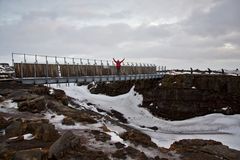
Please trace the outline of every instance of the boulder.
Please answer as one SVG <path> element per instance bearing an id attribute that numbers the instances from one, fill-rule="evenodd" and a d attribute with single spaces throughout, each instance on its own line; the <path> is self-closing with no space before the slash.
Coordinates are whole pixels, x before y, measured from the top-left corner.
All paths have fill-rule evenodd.
<path id="1" fill-rule="evenodd" d="M 16 119 L 18 120 L 14 120 L 6 127 L 5 132 L 5 133 L 8 138 L 13 137 L 17 137 L 22 135 L 25 131 L 27 126 L 26 125 L 21 119 Z"/>
<path id="2" fill-rule="evenodd" d="M 173 143 L 170 147 L 170 150 L 174 151 L 181 155 L 181 158 L 184 159 L 189 159 L 200 160 L 205 159 L 212 160 L 227 159 L 231 160 L 240 159 L 240 151 L 235 150 L 228 147 L 224 145 L 220 142 L 218 142 L 211 140 L 191 139 L 185 139 Z"/>
<path id="3" fill-rule="evenodd" d="M 53 142 L 57 140 L 60 136 L 57 130 L 56 130 L 54 125 L 47 123 L 42 123 L 38 125 L 33 134 L 34 134 L 35 138 L 39 140 L 41 140 L 45 142 Z"/>
<path id="4" fill-rule="evenodd" d="M 69 117 L 65 117 L 62 121 L 62 124 L 65 125 L 75 125 L 75 123 L 73 119 Z"/>
<path id="5" fill-rule="evenodd" d="M 33 113 L 40 113 L 40 112 L 45 110 L 46 108 L 46 101 L 44 97 L 45 96 L 40 96 L 40 97 L 30 100 L 28 100 L 21 102 L 18 103 L 18 110 L 21 111 L 27 111 Z"/>
<path id="6" fill-rule="evenodd" d="M 125 118 L 123 114 L 115 110 L 111 110 L 112 116 L 117 118 L 120 122 L 127 123 L 128 123 L 127 119 Z"/>
<path id="7" fill-rule="evenodd" d="M 4 143 L 0 143 L 0 159 L 3 160 L 11 160 L 15 152 L 14 150 L 7 148 L 5 144 Z"/>
<path id="8" fill-rule="evenodd" d="M 91 132 L 94 136 L 97 141 L 100 141 L 105 142 L 111 140 L 111 136 L 103 132 L 101 132 L 97 130 L 91 130 Z"/>
<path id="9" fill-rule="evenodd" d="M 119 142 L 117 142 L 113 144 L 115 145 L 117 149 L 120 149 L 125 147 L 125 145 Z"/>
<path id="10" fill-rule="evenodd" d="M 141 145 L 145 147 L 150 147 L 157 148 L 157 145 L 151 141 L 151 137 L 139 131 L 135 130 L 132 130 L 125 132 L 119 136 L 125 140 L 129 140 L 131 142 L 136 145 Z"/>
<path id="11" fill-rule="evenodd" d="M 4 117 L 0 116 L 0 130 L 3 129 L 5 129 L 9 124 L 9 123 Z"/>
<path id="12" fill-rule="evenodd" d="M 75 121 L 82 122 L 91 123 L 89 124 L 97 123 L 97 122 L 92 116 L 91 118 L 91 114 L 79 111 L 75 111 L 75 112 L 68 113 L 67 116 L 68 116 L 75 120 Z"/>
<path id="13" fill-rule="evenodd" d="M 51 158 L 59 159 L 64 156 L 64 153 L 68 150 L 73 150 L 81 145 L 81 141 L 80 137 L 79 137 L 75 135 L 70 131 L 68 131 L 64 133 L 57 141 L 53 143 L 53 145 L 49 148 L 48 157 Z"/>
<path id="14" fill-rule="evenodd" d="M 48 157 L 50 159 L 72 159 L 91 160 L 97 160 L 95 159 L 102 160 L 109 160 L 108 156 L 102 151 L 96 149 L 92 150 L 91 150 L 84 145 L 82 145 L 86 143 L 86 140 L 76 135 L 75 135 L 70 131 L 66 131 L 57 141 L 53 143 L 51 147 L 49 148 Z"/>
<path id="15" fill-rule="evenodd" d="M 68 99 L 64 91 L 59 89 L 54 89 L 54 91 L 52 95 L 55 99 L 59 101 L 64 105 L 68 105 Z"/>
<path id="16" fill-rule="evenodd" d="M 128 146 L 127 148 L 123 148 L 118 150 L 112 154 L 112 158 L 113 157 L 117 159 L 127 159 L 129 157 L 133 158 L 131 159 L 144 160 L 149 159 L 144 153 L 132 147 Z"/>
<path id="17" fill-rule="evenodd" d="M 44 151 L 40 148 L 36 148 L 34 149 L 24 150 L 18 151 L 14 154 L 13 159 L 14 160 L 47 160 L 47 155 L 45 151 Z"/>

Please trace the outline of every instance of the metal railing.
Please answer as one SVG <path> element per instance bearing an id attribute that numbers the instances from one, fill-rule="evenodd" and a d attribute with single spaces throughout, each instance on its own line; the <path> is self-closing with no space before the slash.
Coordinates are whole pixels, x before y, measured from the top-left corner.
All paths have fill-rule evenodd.
<path id="1" fill-rule="evenodd" d="M 24 83 L 34 84 L 53 83 L 71 83 L 85 81 L 87 82 L 92 81 L 107 81 L 130 80 L 159 78 L 165 74 L 166 66 L 157 66 L 153 64 L 138 63 L 130 62 L 126 62 L 122 64 L 121 71 L 121 75 L 116 75 L 116 71 L 115 66 L 113 61 L 109 60 L 83 59 L 85 58 L 72 58 L 68 57 L 50 56 L 38 55 L 18 53 L 12 53 L 12 61 L 15 71 L 15 78 L 20 80 Z"/>

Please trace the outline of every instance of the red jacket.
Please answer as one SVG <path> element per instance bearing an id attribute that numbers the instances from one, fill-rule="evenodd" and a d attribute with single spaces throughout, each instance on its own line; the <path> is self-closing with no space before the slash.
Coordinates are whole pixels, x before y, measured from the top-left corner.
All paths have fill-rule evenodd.
<path id="1" fill-rule="evenodd" d="M 114 61 L 116 65 L 115 65 L 117 69 L 120 69 L 121 67 L 121 63 L 126 59 L 124 59 L 121 61 L 117 60 L 117 61 L 113 58 Z"/>

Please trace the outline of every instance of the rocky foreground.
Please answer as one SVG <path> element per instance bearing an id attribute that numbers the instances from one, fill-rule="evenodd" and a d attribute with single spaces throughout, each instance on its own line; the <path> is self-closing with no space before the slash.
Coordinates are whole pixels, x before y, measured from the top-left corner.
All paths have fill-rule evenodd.
<path id="1" fill-rule="evenodd" d="M 110 113 L 101 114 L 85 108 L 74 102 L 77 102 L 70 97 L 67 97 L 63 91 L 42 86 L 21 85 L 15 82 L 0 82 L 0 159 L 29 160 L 81 159 L 141 159 L 172 159 L 199 160 L 206 159 L 215 160 L 226 159 L 231 160 L 240 159 L 240 151 L 235 150 L 228 147 L 219 142 L 208 140 L 204 140 L 196 139 L 192 140 L 186 139 L 173 143 L 170 148 L 163 148 L 159 147 L 153 142 L 149 136 L 127 125 L 120 113 L 114 110 Z M 156 81 L 159 86 L 163 86 L 162 90 L 170 83 L 160 82 Z M 152 92 L 147 89 L 143 94 L 151 95 L 156 89 L 155 87 Z M 151 98 L 147 98 L 143 104 L 150 103 L 148 106 L 153 102 Z M 151 88 L 154 83 L 152 82 L 147 85 L 143 84 L 146 88 Z M 95 87 L 95 93 L 100 92 L 100 88 Z M 61 118 L 60 124 L 56 123 Z M 128 87 L 121 87 L 127 90 Z M 175 85 L 175 81 L 170 84 Z M 136 87 L 137 91 L 140 88 Z M 173 87 L 170 85 L 169 88 Z"/>

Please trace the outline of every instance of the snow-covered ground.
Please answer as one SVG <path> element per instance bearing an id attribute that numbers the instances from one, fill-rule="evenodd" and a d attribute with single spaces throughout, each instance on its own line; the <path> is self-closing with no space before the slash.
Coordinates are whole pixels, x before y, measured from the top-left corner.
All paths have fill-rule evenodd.
<path id="1" fill-rule="evenodd" d="M 236 69 L 237 70 L 228 70 L 224 69 L 224 75 L 239 76 L 240 76 L 240 70 Z M 166 72 L 166 74 L 173 75 L 187 74 L 191 74 L 191 72 L 189 71 L 184 71 L 178 70 L 180 71 L 173 70 L 169 70 L 171 71 Z M 222 75 L 222 70 L 215 70 L 217 71 L 212 71 L 210 74 L 213 75 Z M 209 74 L 208 72 L 209 71 L 200 71 L 196 72 L 198 71 L 193 71 L 193 74 Z"/>
<path id="2" fill-rule="evenodd" d="M 174 141 L 182 139 L 191 139 L 195 138 L 204 139 L 210 139 L 222 142 L 223 144 L 227 145 L 232 148 L 240 150 L 240 115 L 232 115 L 212 114 L 204 116 L 181 121 L 169 121 L 161 119 L 155 117 L 149 112 L 146 109 L 138 107 L 142 102 L 143 96 L 139 94 L 134 91 L 134 87 L 126 94 L 118 96 L 113 97 L 99 94 L 98 95 L 90 93 L 86 86 L 68 86 L 63 85 L 59 88 L 64 90 L 68 96 L 75 98 L 78 103 L 82 104 L 86 104 L 86 101 L 96 105 L 91 105 L 90 109 L 96 111 L 96 107 L 104 110 L 109 111 L 113 109 L 123 114 L 128 121 L 130 126 L 134 127 L 142 131 L 151 136 L 152 140 L 157 144 L 162 147 L 169 147 Z M 147 128 L 141 128 L 140 126 L 152 127 L 154 126 L 158 127 L 157 132 Z"/>

